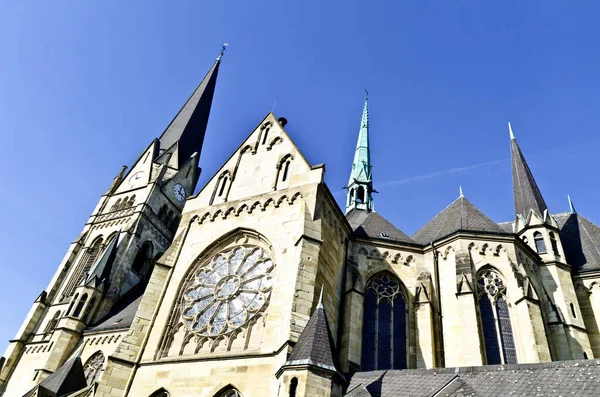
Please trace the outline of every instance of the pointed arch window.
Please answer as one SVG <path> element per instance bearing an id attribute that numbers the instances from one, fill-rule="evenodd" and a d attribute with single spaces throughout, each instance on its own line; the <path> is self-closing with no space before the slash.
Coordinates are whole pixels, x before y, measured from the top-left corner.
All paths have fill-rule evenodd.
<path id="1" fill-rule="evenodd" d="M 364 300 L 362 347 L 361 371 L 389 369 L 407 369 L 407 306 L 403 288 L 399 280 L 389 273 L 380 273 L 369 280 L 365 289 Z"/>
<path id="2" fill-rule="evenodd" d="M 555 256 L 560 256 L 556 237 L 555 233 L 551 232 L 549 233 L 550 237 L 551 247 L 552 247 L 553 253 Z"/>
<path id="3" fill-rule="evenodd" d="M 44 333 L 46 334 L 51 332 L 56 326 L 57 325 L 61 315 L 61 311 L 56 311 L 52 318 L 48 323 L 45 329 Z"/>
<path id="4" fill-rule="evenodd" d="M 360 203 L 364 203 L 365 201 L 365 189 L 363 186 L 359 186 L 357 192 L 356 202 Z"/>
<path id="5" fill-rule="evenodd" d="M 73 275 L 70 282 L 65 289 L 64 297 L 68 297 L 72 296 L 76 288 L 83 283 L 88 273 L 92 266 L 95 262 L 99 255 L 103 247 L 103 240 L 101 237 L 96 239 L 83 255 L 80 261 L 78 266 Z"/>
<path id="6" fill-rule="evenodd" d="M 511 321 L 506 295 L 506 287 L 505 282 L 501 275 L 495 270 L 488 268 L 479 273 L 477 279 L 481 327 L 483 335 L 486 359 L 487 365 L 517 363 L 516 351 Z"/>
<path id="7" fill-rule="evenodd" d="M 263 132 L 262 145 L 265 145 L 267 141 L 268 137 L 268 132 L 269 134 L 270 129 L 268 126 Z"/>
<path id="8" fill-rule="evenodd" d="M 127 195 L 122 201 L 120 204 L 118 209 L 121 210 L 127 208 L 128 206 L 129 197 Z"/>
<path id="9" fill-rule="evenodd" d="M 79 300 L 77 304 L 73 313 L 72 314 L 73 317 L 79 317 L 81 314 L 83 308 L 87 300 L 88 296 L 87 294 L 83 294 Z"/>
<path id="10" fill-rule="evenodd" d="M 142 244 L 142 245 L 138 251 L 134 260 L 132 264 L 132 270 L 140 274 L 145 274 L 150 266 L 150 262 L 152 258 L 153 251 L 153 247 L 151 242 L 147 241 Z"/>
<path id="11" fill-rule="evenodd" d="M 167 220 L 167 216 L 168 208 L 166 204 L 164 204 L 159 210 L 158 215 L 159 219 L 164 223 L 166 224 Z"/>
<path id="12" fill-rule="evenodd" d="M 293 377 L 290 383 L 289 397 L 296 397 L 297 387 L 298 385 L 298 381 L 297 377 Z"/>
<path id="13" fill-rule="evenodd" d="M 225 187 L 226 187 L 228 181 L 228 177 L 226 176 L 225 175 L 222 179 L 218 194 L 218 197 L 222 197 L 225 191 Z"/>
<path id="14" fill-rule="evenodd" d="M 242 397 L 241 393 L 236 389 L 234 388 L 227 388 L 227 389 L 220 392 L 215 395 L 215 397 Z"/>
<path id="15" fill-rule="evenodd" d="M 288 177 L 289 170 L 290 164 L 290 160 L 288 159 L 284 164 L 283 172 L 282 177 L 282 182 L 286 181 Z"/>
<path id="16" fill-rule="evenodd" d="M 111 208 L 111 211 L 115 211 L 119 209 L 121 201 L 120 197 L 113 205 Z"/>
<path id="17" fill-rule="evenodd" d="M 87 384 L 90 385 L 98 380 L 102 372 L 105 360 L 105 357 L 102 351 L 98 351 L 92 355 L 86 362 L 83 369 Z"/>
<path id="18" fill-rule="evenodd" d="M 536 250 L 537 252 L 541 254 L 547 252 L 543 236 L 540 232 L 535 232 L 534 235 L 533 234 Z"/>
<path id="19" fill-rule="evenodd" d="M 352 188 L 348 197 L 348 205 L 350 205 L 354 202 L 354 198 L 355 190 L 356 189 Z"/>

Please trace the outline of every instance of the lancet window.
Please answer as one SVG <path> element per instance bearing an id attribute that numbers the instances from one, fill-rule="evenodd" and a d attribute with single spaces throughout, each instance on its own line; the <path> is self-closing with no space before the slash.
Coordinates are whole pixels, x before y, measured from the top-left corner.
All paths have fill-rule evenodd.
<path id="1" fill-rule="evenodd" d="M 543 236 L 540 232 L 535 232 L 534 235 L 533 234 L 536 250 L 539 254 L 543 253 L 547 253 L 546 248 Z"/>
<path id="2" fill-rule="evenodd" d="M 229 388 L 226 390 L 222 391 L 218 393 L 215 397 L 242 397 L 241 393 L 235 389 L 233 388 Z"/>
<path id="3" fill-rule="evenodd" d="M 481 326 L 485 349 L 486 360 L 488 365 L 495 364 L 502 364 L 517 363 L 516 350 L 514 341 L 509 309 L 506 296 L 506 285 L 504 280 L 498 272 L 492 269 L 488 268 L 478 274 L 477 280 Z"/>
<path id="4" fill-rule="evenodd" d="M 407 368 L 407 311 L 406 298 L 403 287 L 398 279 L 389 273 L 380 273 L 369 280 L 365 289 L 364 301 L 361 371 L 389 369 L 402 369 Z"/>
<path id="5" fill-rule="evenodd" d="M 75 290 L 85 279 L 88 273 L 92 266 L 95 262 L 103 247 L 103 242 L 102 238 L 97 238 L 93 243 L 87 250 L 82 257 L 79 263 L 77 268 L 74 273 L 69 284 L 65 289 L 64 295 L 67 297 L 72 296 Z"/>

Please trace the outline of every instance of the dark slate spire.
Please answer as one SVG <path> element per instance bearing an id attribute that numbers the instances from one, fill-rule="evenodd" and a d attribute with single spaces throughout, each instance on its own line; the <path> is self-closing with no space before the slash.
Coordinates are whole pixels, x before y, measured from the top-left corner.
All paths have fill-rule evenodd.
<path id="1" fill-rule="evenodd" d="M 220 63 L 223 53 L 222 51 L 212 67 L 187 101 L 160 137 L 160 154 L 168 149 L 176 143 L 178 143 L 178 165 L 180 165 L 196 152 L 200 154 L 202 147 L 207 126 Z"/>
<path id="2" fill-rule="evenodd" d="M 511 141 L 512 173 L 514 196 L 515 213 L 527 218 L 531 208 L 535 211 L 542 217 L 547 207 L 525 159 L 518 145 L 509 122 L 509 129 Z"/>
<path id="3" fill-rule="evenodd" d="M 326 315 L 322 303 L 322 290 L 321 297 L 317 306 L 306 326 L 300 336 L 286 364 L 287 365 L 293 365 L 308 364 L 331 370 L 335 372 L 337 371 L 334 359 L 333 347 L 334 345 L 327 321 Z"/>

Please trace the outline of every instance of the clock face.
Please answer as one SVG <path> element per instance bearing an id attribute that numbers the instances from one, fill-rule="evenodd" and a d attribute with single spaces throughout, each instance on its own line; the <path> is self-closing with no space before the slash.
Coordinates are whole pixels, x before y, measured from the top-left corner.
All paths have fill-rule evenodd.
<path id="1" fill-rule="evenodd" d="M 135 186 L 139 185 L 143 183 L 145 179 L 145 173 L 144 171 L 140 171 L 138 172 L 137 172 L 130 177 L 129 182 L 130 186 Z"/>
<path id="2" fill-rule="evenodd" d="M 179 201 L 183 201 L 184 200 L 186 196 L 186 192 L 184 187 L 180 184 L 175 184 L 173 190 L 175 198 Z"/>

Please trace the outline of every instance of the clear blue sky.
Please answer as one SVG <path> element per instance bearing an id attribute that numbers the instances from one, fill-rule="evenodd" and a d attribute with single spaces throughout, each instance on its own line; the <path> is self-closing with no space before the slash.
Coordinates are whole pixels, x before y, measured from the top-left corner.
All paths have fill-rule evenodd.
<path id="1" fill-rule="evenodd" d="M 370 91 L 372 157 L 376 189 L 375 208 L 403 231 L 412 234 L 456 198 L 461 184 L 467 197 L 496 222 L 513 220 L 507 120 L 511 123 L 552 213 L 567 211 L 566 194 L 571 193 L 578 211 L 597 223 L 600 219 L 600 187 L 598 183 L 600 109 L 599 3 L 590 1 L 299 1 L 40 1 L 0 1 L 0 131 L 3 149 L 0 164 L 3 174 L 0 201 L 0 317 L 0 353 L 15 334 L 36 296 L 46 287 L 71 241 L 76 238 L 99 198 L 123 164 L 131 165 L 138 155 L 163 130 L 213 62 L 224 40 L 231 43 L 221 68 L 201 164 L 204 169 L 200 183 L 205 182 L 275 104 L 275 114 L 289 119 L 287 130 L 311 163 L 326 163 L 328 186 L 342 202 L 360 122 L 364 88 Z"/>

